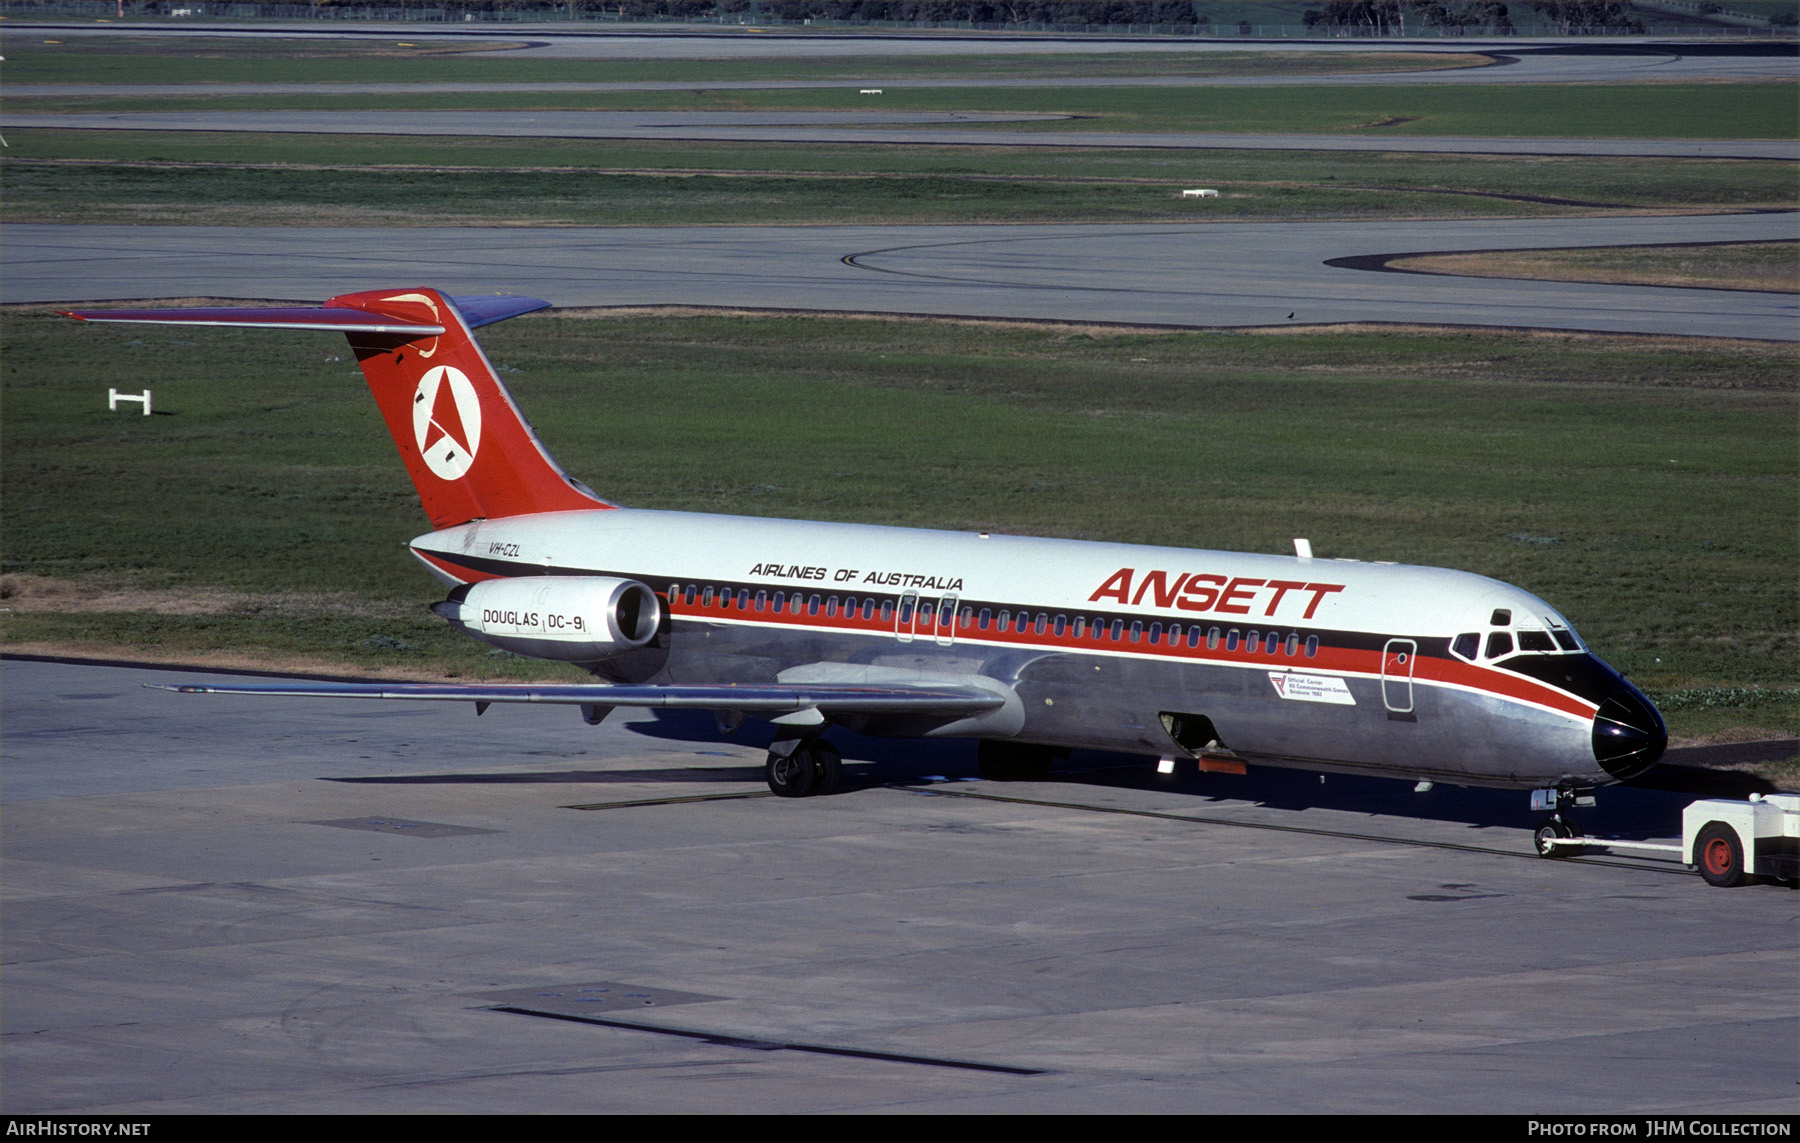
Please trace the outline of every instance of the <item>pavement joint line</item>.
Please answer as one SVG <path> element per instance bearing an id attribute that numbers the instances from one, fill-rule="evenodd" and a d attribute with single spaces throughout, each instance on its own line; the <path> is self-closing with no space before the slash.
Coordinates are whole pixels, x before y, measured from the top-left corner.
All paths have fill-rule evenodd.
<path id="1" fill-rule="evenodd" d="M 828 1045 L 809 1044 L 780 1040 L 771 1040 L 598 1017 L 559 1013 L 512 1005 L 499 1005 L 488 1010 L 493 1011 L 698 1040 L 713 1045 L 759 1051 L 788 1051 L 936 1067 L 1024 1076 L 1053 1074 L 1049 1069 L 1034 1068 Z"/>
<path id="2" fill-rule="evenodd" d="M 1467 844 L 1414 839 L 1319 828 L 1246 821 L 1120 807 L 1102 806 L 955 790 L 924 788 L 912 792 L 936 796 L 962 798 L 1174 821 L 1195 824 L 1217 825 L 1429 848 L 1539 861 L 1549 860 L 1537 854 Z M 1684 867 L 1671 868 L 1664 865 L 1586 857 L 1555 858 L 1564 863 L 1601 866 L 1695 877 L 1695 872 Z M 1593 839 L 1592 844 L 1605 844 Z"/>
<path id="3" fill-rule="evenodd" d="M 633 800 L 565 805 L 561 808 L 588 811 L 622 808 L 632 808 L 732 800 L 744 800 L 773 797 L 772 791 L 754 791 L 678 796 Z"/>

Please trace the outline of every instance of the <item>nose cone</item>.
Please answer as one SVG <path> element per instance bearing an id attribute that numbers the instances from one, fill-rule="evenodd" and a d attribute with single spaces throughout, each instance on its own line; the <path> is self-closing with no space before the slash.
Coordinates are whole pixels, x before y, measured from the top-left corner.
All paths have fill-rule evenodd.
<path id="1" fill-rule="evenodd" d="M 1595 758 L 1601 768 L 1616 779 L 1627 780 L 1644 774 L 1658 761 L 1667 745 L 1667 728 L 1653 705 L 1636 689 L 1625 689 L 1604 700 L 1597 710 L 1593 726 L 1592 741 Z"/>

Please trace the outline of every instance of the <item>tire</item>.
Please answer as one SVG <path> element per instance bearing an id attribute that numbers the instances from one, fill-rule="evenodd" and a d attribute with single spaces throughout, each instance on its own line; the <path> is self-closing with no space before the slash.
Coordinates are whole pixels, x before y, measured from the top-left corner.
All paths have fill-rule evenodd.
<path id="1" fill-rule="evenodd" d="M 1736 887 L 1747 882 L 1743 844 L 1736 830 L 1721 822 L 1714 821 L 1709 823 L 1698 832 L 1692 856 L 1703 878 L 1714 887 Z"/>
<path id="2" fill-rule="evenodd" d="M 784 756 L 771 752 L 765 764 L 765 777 L 771 792 L 778 796 L 792 798 L 806 797 L 813 792 L 817 779 L 817 771 L 811 751 L 803 746 Z"/>
<path id="3" fill-rule="evenodd" d="M 1579 836 L 1579 831 L 1568 823 L 1556 818 L 1541 824 L 1534 833 L 1534 847 L 1539 856 L 1554 859 L 1566 858 L 1580 852 L 1579 848 L 1566 845 L 1551 845 L 1552 839 L 1562 840 Z"/>
<path id="4" fill-rule="evenodd" d="M 841 754 L 829 742 L 818 740 L 811 744 L 807 751 L 812 756 L 814 773 L 814 787 L 812 793 L 816 796 L 826 796 L 836 793 L 840 786 L 842 777 Z"/>

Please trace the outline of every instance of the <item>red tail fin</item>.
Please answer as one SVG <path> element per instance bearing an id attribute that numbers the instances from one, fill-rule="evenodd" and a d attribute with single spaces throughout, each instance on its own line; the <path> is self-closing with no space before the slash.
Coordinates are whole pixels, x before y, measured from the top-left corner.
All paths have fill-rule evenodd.
<path id="1" fill-rule="evenodd" d="M 325 306 L 358 309 L 424 325 L 441 326 L 444 333 L 432 336 L 351 331 L 346 334 L 433 526 L 440 528 L 482 517 L 493 518 L 541 512 L 611 507 L 573 480 L 549 457 L 473 337 L 464 315 L 450 299 L 435 290 L 368 291 L 332 298 Z"/>
<path id="2" fill-rule="evenodd" d="M 67 315 L 81 320 L 333 330 L 346 333 L 433 527 L 442 528 L 472 520 L 543 512 L 613 507 L 570 477 L 549 457 L 472 336 L 472 328 L 548 306 L 536 299 L 505 296 L 450 298 L 429 288 L 364 292 L 339 296 L 318 307 L 221 308 L 95 311 Z"/>

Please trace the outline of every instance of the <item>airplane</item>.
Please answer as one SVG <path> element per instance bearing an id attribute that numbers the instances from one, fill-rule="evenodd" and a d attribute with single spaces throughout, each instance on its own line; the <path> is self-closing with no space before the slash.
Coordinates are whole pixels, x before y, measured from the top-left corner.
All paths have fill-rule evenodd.
<path id="1" fill-rule="evenodd" d="M 575 684 L 292 683 L 169 687 L 184 692 L 455 701 L 571 704 L 593 725 L 617 707 L 708 709 L 727 731 L 753 715 L 777 727 L 764 769 L 770 791 L 789 798 L 835 792 L 842 778 L 841 755 L 821 734 L 832 725 L 875 736 L 977 739 L 980 773 L 995 781 L 1044 777 L 1057 754 L 1088 747 L 1240 774 L 1250 764 L 1531 790 L 1533 809 L 1553 811 L 1539 831 L 1540 853 L 1577 831 L 1563 811 L 1592 803 L 1593 788 L 1645 775 L 1665 750 L 1667 729 L 1651 700 L 1593 653 L 1564 616 L 1535 595 L 1495 579 L 1447 569 L 1313 557 L 1304 539 L 1286 556 L 636 509 L 614 505 L 568 474 L 550 457 L 474 338 L 473 329 L 549 307 L 548 301 L 509 295 L 454 297 L 426 287 L 343 294 L 317 306 L 70 311 L 77 320 L 337 331 L 346 334 L 434 530 L 410 541 L 410 551 L 449 591 L 431 610 L 465 634 L 520 655 L 575 664 L 598 681 Z"/>

